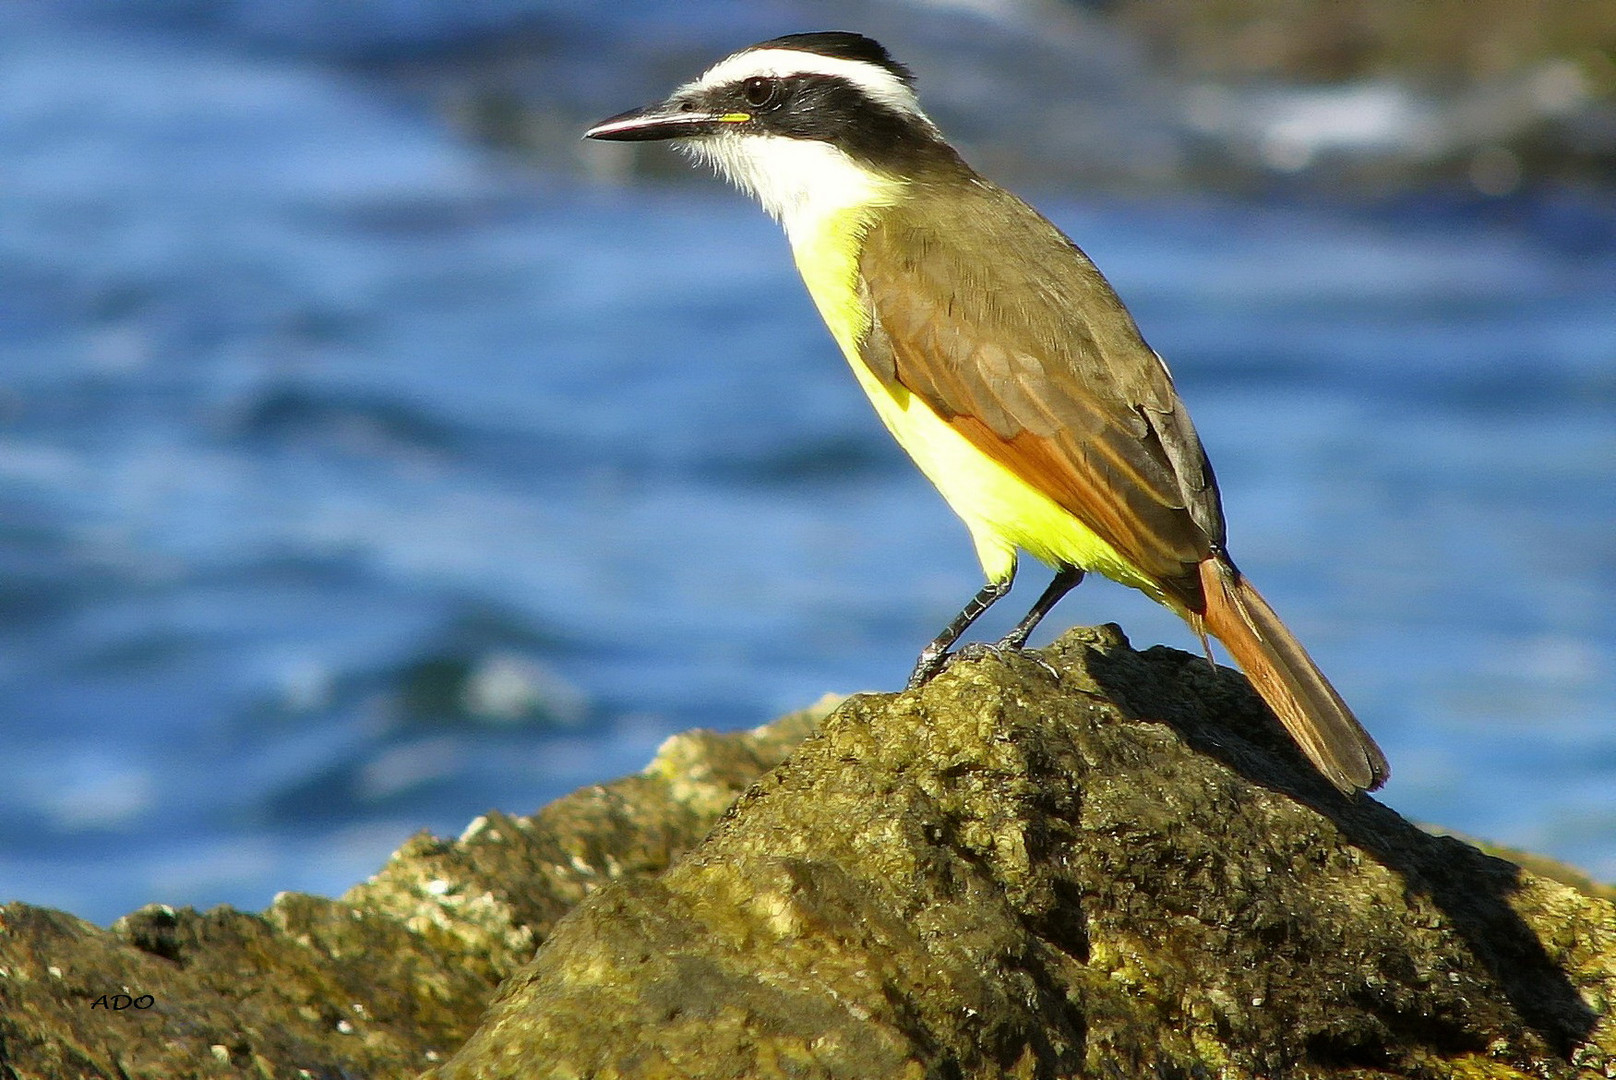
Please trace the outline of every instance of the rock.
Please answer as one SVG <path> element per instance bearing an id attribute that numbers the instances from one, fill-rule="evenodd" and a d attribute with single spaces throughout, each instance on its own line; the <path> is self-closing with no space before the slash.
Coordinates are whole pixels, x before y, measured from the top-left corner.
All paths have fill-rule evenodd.
<path id="1" fill-rule="evenodd" d="M 1135 653 L 1115 628 L 1072 631 L 1041 655 L 960 663 L 918 693 L 861 696 L 737 736 L 692 733 L 671 739 L 643 774 L 569 795 L 529 819 L 488 815 L 456 842 L 412 839 L 377 876 L 335 901 L 285 894 L 262 915 L 145 909 L 104 930 L 56 912 L 13 904 L 0 910 L 0 1074 L 22 1077 L 408 1076 L 436 1062 L 435 1080 L 520 1077 L 1553 1077 L 1616 1076 L 1616 906 L 1452 839 L 1422 832 L 1367 796 L 1347 801 L 1309 770 L 1238 675 L 1166 648 Z M 96 1008 L 98 997 L 151 995 L 149 1008 Z"/>
<path id="2" fill-rule="evenodd" d="M 1610 903 L 1533 875 L 1451 838 L 1431 837 L 1370 798 L 1343 799 L 1301 761 L 1239 676 L 1166 648 L 1134 653 L 1115 628 L 1070 633 L 1044 654 L 1054 673 L 1026 657 L 957 665 L 919 693 L 853 698 L 735 804 L 700 846 L 661 876 L 626 878 L 592 896 L 558 924 L 532 962 L 505 983 L 477 1035 L 433 1077 L 444 1080 L 526 1077 L 945 1077 L 1612 1076 L 1616 1042 L 1616 912 Z"/>
<path id="3" fill-rule="evenodd" d="M 283 893 L 261 916 L 222 907 L 206 913 L 151 905 L 104 929 L 62 913 L 16 903 L 0 907 L 0 1077 L 63 1080 L 261 1076 L 290 1077 L 413 1076 L 463 1044 L 498 984 L 530 956 L 558 918 L 597 888 L 617 878 L 655 875 L 700 840 L 726 805 L 808 733 L 833 703 L 829 701 L 758 730 L 727 735 L 693 731 L 670 739 L 643 774 L 574 792 L 526 819 L 493 814 L 477 819 L 456 842 L 420 835 L 408 842 L 377 875 L 337 900 Z"/>

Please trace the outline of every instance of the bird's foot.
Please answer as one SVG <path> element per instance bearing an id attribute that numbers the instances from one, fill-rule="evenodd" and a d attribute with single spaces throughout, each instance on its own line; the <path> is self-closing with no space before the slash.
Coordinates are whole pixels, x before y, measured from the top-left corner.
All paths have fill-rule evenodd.
<path id="1" fill-rule="evenodd" d="M 923 686 L 943 670 L 954 656 L 934 641 L 922 651 L 906 685 L 906 690 L 916 690 Z"/>
<path id="2" fill-rule="evenodd" d="M 1025 636 L 1015 641 L 1010 635 L 994 644 L 988 645 L 967 646 L 962 652 L 970 652 L 974 649 L 978 650 L 968 658 L 975 659 L 991 655 L 1003 662 L 1008 662 L 1008 656 L 1012 654 L 1029 660 L 1043 670 L 1055 681 L 1059 682 L 1059 673 L 1041 654 L 1025 649 Z"/>
<path id="3" fill-rule="evenodd" d="M 1038 652 L 1027 650 L 1018 644 L 1013 651 L 1033 663 L 1049 675 L 1052 680 L 1058 683 L 1060 679 L 1059 673 L 1049 661 L 1045 659 L 1043 655 Z"/>
<path id="4" fill-rule="evenodd" d="M 1007 664 L 1011 655 L 1021 656 L 1031 660 L 1058 682 L 1059 675 L 1052 665 L 1039 654 L 1026 651 L 1021 643 L 1007 639 L 994 643 L 970 643 L 952 652 L 928 648 L 923 651 L 907 685 L 908 690 L 917 689 L 958 661 L 977 661 L 991 657 Z"/>
<path id="5" fill-rule="evenodd" d="M 960 659 L 972 660 L 982 658 L 990 649 L 997 655 L 997 647 L 972 644 L 952 652 L 939 650 L 935 652 L 929 649 L 923 651 L 906 685 L 906 690 L 915 690 L 925 685 Z"/>
<path id="6" fill-rule="evenodd" d="M 1003 663 L 1007 661 L 1006 653 L 1020 651 L 1013 646 L 1007 647 L 1003 642 L 993 643 L 978 643 L 968 644 L 957 650 L 952 655 L 951 660 L 979 661 L 991 657 Z"/>

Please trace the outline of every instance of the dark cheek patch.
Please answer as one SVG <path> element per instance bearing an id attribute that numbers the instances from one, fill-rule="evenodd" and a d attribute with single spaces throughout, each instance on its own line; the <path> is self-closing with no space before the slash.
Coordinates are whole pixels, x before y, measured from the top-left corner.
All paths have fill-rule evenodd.
<path id="1" fill-rule="evenodd" d="M 856 158 L 875 166 L 888 166 L 913 159 L 937 142 L 914 120 L 872 100 L 847 80 L 829 76 L 804 75 L 784 79 L 778 105 L 758 115 L 758 123 L 768 131 L 794 138 L 832 142 Z"/>

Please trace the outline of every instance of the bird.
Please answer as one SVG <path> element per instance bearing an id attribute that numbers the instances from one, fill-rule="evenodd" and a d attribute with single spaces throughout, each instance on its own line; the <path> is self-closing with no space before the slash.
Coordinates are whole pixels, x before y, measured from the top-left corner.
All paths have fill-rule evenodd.
<path id="1" fill-rule="evenodd" d="M 1310 656 L 1230 558 L 1218 482 L 1167 367 L 1104 276 L 1084 252 L 1037 210 L 969 167 L 919 105 L 913 72 L 873 39 L 847 30 L 790 34 L 742 48 L 657 102 L 601 120 L 584 137 L 610 141 L 668 141 L 754 197 L 782 224 L 809 295 L 883 423 L 968 528 L 986 580 L 980 590 L 919 655 L 908 688 L 923 686 L 959 655 L 1022 650 L 1036 624 L 1091 571 L 1137 589 L 1181 616 L 1206 646 L 1206 634 L 1219 639 L 1315 768 L 1345 795 L 1381 787 L 1390 773 L 1384 755 Z M 1022 551 L 1053 568 L 1055 576 L 1027 614 L 997 645 L 950 651 L 969 626 L 1010 590 Z"/>

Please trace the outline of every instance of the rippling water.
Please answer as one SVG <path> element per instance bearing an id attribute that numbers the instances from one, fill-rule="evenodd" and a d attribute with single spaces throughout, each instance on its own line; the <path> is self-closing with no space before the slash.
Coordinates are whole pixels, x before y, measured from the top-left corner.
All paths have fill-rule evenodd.
<path id="1" fill-rule="evenodd" d="M 481 155 L 363 82 L 301 62 L 20 25 L 0 39 L 0 846 L 0 893 L 106 920 L 145 901 L 261 907 L 281 887 L 340 892 L 419 827 L 452 833 L 488 806 L 524 813 L 572 787 L 637 769 L 672 730 L 753 725 L 829 692 L 899 686 L 917 649 L 979 584 L 965 532 L 880 430 L 811 311 L 773 224 L 718 187 L 593 189 Z M 1104 266 L 1177 374 L 1225 488 L 1233 551 L 1319 658 L 1388 751 L 1396 775 L 1384 798 L 1408 816 L 1552 852 L 1616 877 L 1616 620 L 1616 226 L 1608 209 L 1561 192 L 1481 207 L 1437 199 L 1378 212 L 1209 200 L 1038 202 Z M 1127 591 L 1098 582 L 1069 597 L 1048 625 L 1119 620 L 1138 644 L 1194 645 L 1173 618 Z"/>

